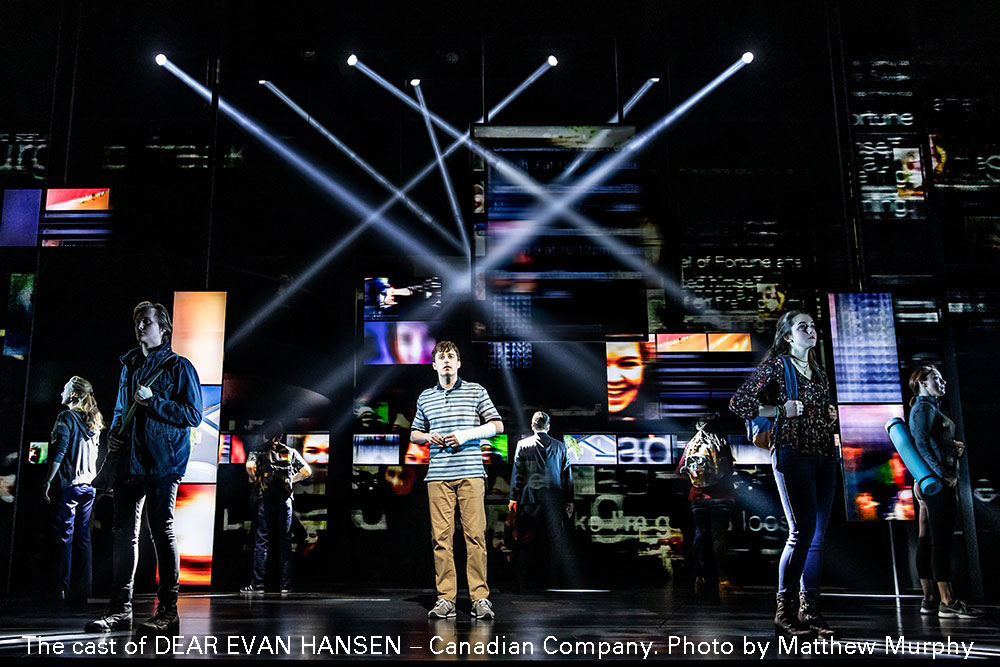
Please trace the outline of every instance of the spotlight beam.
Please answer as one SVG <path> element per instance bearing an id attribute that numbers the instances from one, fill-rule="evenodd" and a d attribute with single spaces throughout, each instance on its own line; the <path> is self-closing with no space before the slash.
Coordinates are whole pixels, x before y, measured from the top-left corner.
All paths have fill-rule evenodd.
<path id="1" fill-rule="evenodd" d="M 223 98 L 219 96 L 219 108 L 223 113 L 323 191 L 353 213 L 363 216 L 372 215 L 372 209 L 342 186 L 315 166 L 295 153 L 291 148 L 268 132 L 252 119 L 231 105 Z M 418 254 L 434 257 L 433 253 L 417 239 L 403 232 L 388 220 L 380 218 L 380 228 L 402 246 L 410 248 Z M 287 290 L 271 302 L 268 306 L 240 328 L 227 342 L 227 347 L 232 347 L 245 337 L 258 324 L 280 306 L 288 294 Z M 213 98 L 210 91 L 166 58 L 162 66 L 208 102 Z M 322 269 L 322 265 L 315 264 L 292 283 L 300 287 Z M 356 237 L 357 229 L 334 246 L 338 251 L 347 245 L 345 239 Z M 455 277 L 443 265 L 440 269 L 444 278 L 454 281 Z"/>
<path id="2" fill-rule="evenodd" d="M 603 130 L 587 143 L 574 160 L 555 180 L 555 182 L 562 182 L 577 171 L 582 164 L 591 156 L 590 149 L 600 144 L 609 134 L 609 130 Z M 627 115 L 657 81 L 649 78 L 631 97 L 622 108 L 622 120 Z M 613 124 L 619 122 L 619 116 L 617 110 L 608 122 Z"/>
<path id="3" fill-rule="evenodd" d="M 437 232 L 444 239 L 457 249 L 464 250 L 464 246 L 426 211 L 410 198 L 405 195 L 378 171 L 329 130 L 320 123 L 270 81 L 265 81 L 262 85 L 282 101 L 293 111 L 304 120 L 377 182 L 394 195 L 422 221 Z"/>
<path id="4" fill-rule="evenodd" d="M 447 169 L 434 128 L 430 120 L 422 88 L 418 85 L 415 89 L 426 127 L 441 175 L 453 216 L 465 247 L 468 259 L 471 264 L 471 248 L 463 217 L 460 210 L 452 182 Z"/>
<path id="5" fill-rule="evenodd" d="M 431 160 L 395 194 L 367 217 L 355 228 L 310 265 L 279 294 L 274 297 L 251 317 L 227 342 L 227 347 L 233 346 L 276 311 L 284 301 L 304 286 L 351 244 L 369 226 L 375 222 L 398 201 L 427 177 L 437 167 L 436 160 Z M 489 111 L 490 117 L 498 114 L 518 96 L 552 67 L 546 62 L 528 76 L 523 82 Z M 455 141 L 442 153 L 445 159 L 463 145 L 463 141 Z M 352 65 L 357 63 L 357 57 L 352 55 L 348 63 Z M 467 141 L 470 135 L 467 131 L 464 136 Z"/>
<path id="6" fill-rule="evenodd" d="M 576 211 L 561 203 L 540 184 L 528 175 L 491 151 L 471 141 L 452 126 L 429 110 L 428 115 L 434 124 L 455 138 L 494 167 L 501 175 L 529 192 L 554 212 L 547 215 L 544 221 L 535 219 L 529 229 L 536 232 L 558 215 L 563 216 L 584 232 L 594 236 L 599 243 L 618 255 L 623 262 L 661 281 L 667 280 L 666 275 L 640 258 L 633 256 L 637 250 L 606 236 L 605 230 Z M 404 103 L 422 114 L 418 103 L 359 60 L 355 67 Z M 493 267 L 501 259 L 512 252 L 522 239 L 517 233 L 511 235 L 515 242 L 503 246 L 503 251 L 493 255 Z M 471 284 L 464 287 L 471 290 Z"/>
<path id="7" fill-rule="evenodd" d="M 516 421 L 519 437 L 530 432 L 525 418 L 524 409 L 525 408 L 523 398 L 517 381 L 512 370 L 504 360 L 501 370 L 506 386 L 508 394 L 511 398 L 513 415 Z M 513 453 L 511 452 L 510 445 L 516 445 L 516 442 L 509 442 L 514 438 L 509 438 L 508 445 L 508 449 L 510 461 L 513 462 Z"/>

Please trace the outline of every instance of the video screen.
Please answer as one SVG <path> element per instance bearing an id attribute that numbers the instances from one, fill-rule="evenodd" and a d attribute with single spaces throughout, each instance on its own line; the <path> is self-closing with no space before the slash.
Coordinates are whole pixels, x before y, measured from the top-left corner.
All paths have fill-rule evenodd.
<path id="1" fill-rule="evenodd" d="M 37 246 L 39 219 L 42 195 L 42 190 L 14 189 L 4 190 L 2 209 L 0 213 L 0 247 L 32 247 Z"/>
<path id="2" fill-rule="evenodd" d="M 48 189 L 46 192 L 45 211 L 101 211 L 110 209 L 110 188 L 99 188 L 97 189 Z"/>
<path id="3" fill-rule="evenodd" d="M 499 434 L 489 438 L 480 439 L 481 456 L 484 466 L 488 466 L 511 460 L 509 456 L 508 439 L 507 434 Z M 403 457 L 403 463 L 409 465 L 429 465 L 430 457 L 430 444 L 420 445 L 411 441 L 408 445 Z"/>
<path id="4" fill-rule="evenodd" d="M 4 333 L 2 337 L 3 349 L 3 356 L 12 357 L 18 359 L 25 359 L 28 351 L 34 305 L 33 297 L 36 284 L 36 276 L 32 273 L 10 273 L 10 279 Z"/>
<path id="5" fill-rule="evenodd" d="M 216 484 L 183 484 L 178 485 L 174 525 L 180 560 L 180 584 L 185 585 L 196 585 L 209 586 L 211 582 L 215 513 Z"/>
<path id="6" fill-rule="evenodd" d="M 641 180 L 636 162 L 624 164 L 600 186 L 587 193 L 573 209 L 586 218 L 590 226 L 573 224 L 566 214 L 552 216 L 542 224 L 537 223 L 544 208 L 533 191 L 489 165 L 484 165 L 483 184 L 485 201 L 472 216 L 475 229 L 475 297 L 483 302 L 484 312 L 475 329 L 479 340 L 509 340 L 515 338 L 556 341 L 601 339 L 606 335 L 647 329 L 646 276 L 595 237 L 595 229 L 631 254 L 641 256 L 649 238 L 639 232 L 643 216 Z M 560 178 L 570 178 L 571 167 L 581 155 L 597 159 L 616 150 L 635 133 L 630 126 L 474 126 L 472 133 L 474 141 L 516 164 L 555 199 L 568 191 Z M 509 247 L 499 258 L 489 254 Z"/>
<path id="7" fill-rule="evenodd" d="M 661 340 L 658 334 L 655 343 L 645 340 L 608 340 L 606 346 L 608 418 L 613 421 L 689 420 L 712 415 L 729 415 L 728 402 L 734 392 L 755 368 L 758 361 L 755 354 L 749 351 L 749 335 L 745 333 L 731 334 L 712 351 L 680 351 L 663 345 L 674 339 Z M 706 334 L 700 334 L 700 340 L 707 342 Z"/>
<path id="8" fill-rule="evenodd" d="M 353 465 L 399 465 L 400 435 L 396 434 L 354 434 L 353 439 Z"/>
<path id="9" fill-rule="evenodd" d="M 191 453 L 186 471 L 181 483 L 215 483 L 217 479 L 218 453 L 218 444 L 220 440 L 219 424 L 221 411 L 221 386 L 214 386 L 202 385 L 201 389 L 203 405 L 202 420 L 198 428 L 193 435 Z"/>
<path id="10" fill-rule="evenodd" d="M 885 293 L 848 293 L 829 295 L 830 312 L 837 400 L 838 404 L 851 403 L 902 403 L 902 398 L 894 322 L 892 295 Z"/>
<path id="11" fill-rule="evenodd" d="M 442 308 L 442 283 L 440 277 L 432 277 L 421 280 L 395 278 L 388 276 L 364 278 L 364 321 L 387 321 L 435 319 Z"/>
<path id="12" fill-rule="evenodd" d="M 437 340 L 431 337 L 427 322 L 364 322 L 364 363 L 369 365 L 432 364 L 432 352 Z"/>
<path id="13" fill-rule="evenodd" d="M 744 435 L 728 435 L 727 439 L 734 457 L 734 464 L 738 466 L 750 466 L 771 465 L 770 453 L 768 449 L 764 449 L 756 446 Z"/>
<path id="14" fill-rule="evenodd" d="M 29 444 L 28 463 L 38 465 L 46 464 L 48 461 L 48 452 L 49 442 L 32 442 Z"/>
<path id="15" fill-rule="evenodd" d="M 241 436 L 230 434 L 221 434 L 219 440 L 219 455 L 218 462 L 221 464 L 246 464 L 246 459 L 247 449 Z"/>
<path id="16" fill-rule="evenodd" d="M 910 520 L 915 518 L 912 479 L 884 428 L 885 423 L 895 417 L 904 418 L 903 406 L 898 405 L 842 405 L 838 407 L 840 428 L 839 446 L 841 453 L 847 519 L 851 521 Z"/>
<path id="17" fill-rule="evenodd" d="M 299 452 L 310 466 L 319 465 L 325 465 L 329 463 L 329 453 L 330 437 L 328 433 L 313 433 L 309 434 L 286 434 L 286 444 Z"/>
<path id="18" fill-rule="evenodd" d="M 200 292 L 175 292 L 172 313 L 171 347 L 178 354 L 188 359 L 195 368 L 203 385 L 222 385 L 223 355 L 227 296 L 226 292 Z"/>
<path id="19" fill-rule="evenodd" d="M 668 465 L 674 463 L 673 451 L 675 447 L 676 436 L 669 434 L 658 435 L 621 434 L 617 435 L 617 451 L 618 465 Z"/>
<path id="20" fill-rule="evenodd" d="M 710 352 L 751 352 L 751 341 L 749 333 L 708 333 L 708 348 Z"/>
<path id="21" fill-rule="evenodd" d="M 618 461 L 616 436 L 605 434 L 567 434 L 562 437 L 566 446 L 571 465 L 616 465 Z"/>
<path id="22" fill-rule="evenodd" d="M 708 352 L 708 342 L 707 335 L 703 333 L 682 333 L 680 334 L 656 334 L 656 349 L 658 354 L 662 354 L 678 352 Z"/>

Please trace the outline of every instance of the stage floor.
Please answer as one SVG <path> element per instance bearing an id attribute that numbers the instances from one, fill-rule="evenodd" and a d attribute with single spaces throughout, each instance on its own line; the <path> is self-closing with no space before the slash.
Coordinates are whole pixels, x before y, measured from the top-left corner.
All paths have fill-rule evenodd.
<path id="1" fill-rule="evenodd" d="M 996 608 L 987 607 L 987 617 L 977 621 L 945 620 L 918 614 L 919 598 L 905 598 L 898 607 L 893 598 L 824 596 L 824 606 L 830 623 L 844 632 L 839 644 L 779 645 L 772 632 L 773 591 L 743 590 L 727 593 L 715 602 L 665 588 L 606 592 L 495 593 L 492 597 L 498 618 L 490 622 L 471 619 L 469 600 L 460 600 L 458 618 L 430 621 L 425 616 L 434 599 L 428 590 L 374 590 L 361 593 L 302 593 L 246 598 L 233 594 L 184 594 L 179 602 L 182 638 L 174 643 L 149 641 L 140 654 L 200 658 L 327 658 L 452 659 L 451 649 L 466 657 L 554 659 L 677 658 L 759 658 L 760 645 L 767 641 L 766 658 L 821 657 L 856 658 L 861 655 L 900 657 L 953 657 L 1000 658 Z M 0 611 L 0 657 L 28 656 L 29 644 L 23 635 L 38 635 L 47 647 L 32 639 L 30 654 L 54 654 L 60 641 L 64 654 L 99 652 L 124 658 L 135 637 L 126 632 L 98 635 L 81 632 L 85 622 L 104 609 L 101 603 L 66 608 L 7 600 Z M 142 620 L 152 611 L 153 598 L 138 598 L 136 620 Z"/>

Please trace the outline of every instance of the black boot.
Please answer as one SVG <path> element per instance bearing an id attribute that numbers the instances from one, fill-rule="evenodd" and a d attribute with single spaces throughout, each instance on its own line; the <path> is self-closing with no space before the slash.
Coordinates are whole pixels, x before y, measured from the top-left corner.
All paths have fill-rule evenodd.
<path id="1" fill-rule="evenodd" d="M 149 619 L 138 626 L 137 633 L 141 635 L 151 635 L 174 636 L 179 635 L 179 617 L 176 603 L 170 604 L 165 604 L 159 601 L 156 613 Z"/>
<path id="2" fill-rule="evenodd" d="M 798 619 L 801 624 L 810 628 L 815 631 L 820 638 L 825 639 L 832 639 L 836 636 L 836 632 L 830 627 L 820 612 L 819 597 L 819 591 L 801 591 L 799 597 L 799 602 Z"/>
<path id="3" fill-rule="evenodd" d="M 132 627 L 132 607 L 131 602 L 123 602 L 115 603 L 113 602 L 102 617 L 93 620 L 87 623 L 84 629 L 87 632 L 108 632 L 120 630 L 130 630 Z"/>
<path id="4" fill-rule="evenodd" d="M 805 639 L 815 638 L 815 633 L 812 629 L 799 624 L 797 616 L 798 609 L 797 600 L 793 595 L 778 593 L 776 597 L 777 606 L 774 622 L 776 636 L 784 637 L 790 639 L 794 637 Z"/>

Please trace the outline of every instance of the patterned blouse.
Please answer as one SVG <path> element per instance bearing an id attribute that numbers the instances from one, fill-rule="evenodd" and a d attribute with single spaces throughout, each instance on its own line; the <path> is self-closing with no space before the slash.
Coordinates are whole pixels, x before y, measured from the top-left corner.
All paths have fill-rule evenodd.
<path id="1" fill-rule="evenodd" d="M 803 414 L 794 418 L 778 419 L 772 438 L 772 444 L 789 445 L 798 453 L 834 456 L 836 452 L 833 437 L 834 423 L 830 421 L 828 413 L 829 397 L 829 388 L 825 379 L 814 367 L 811 381 L 797 371 L 798 389 L 798 400 L 802 401 L 804 408 Z M 758 417 L 760 404 L 771 405 L 784 404 L 788 399 L 785 383 L 783 362 L 777 356 L 763 362 L 735 393 L 730 402 L 730 409 L 741 418 L 750 419 Z M 762 394 L 768 398 L 764 401 Z"/>

